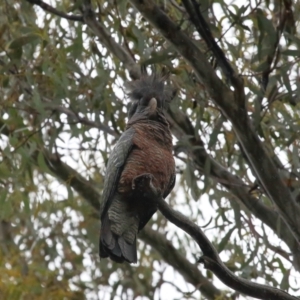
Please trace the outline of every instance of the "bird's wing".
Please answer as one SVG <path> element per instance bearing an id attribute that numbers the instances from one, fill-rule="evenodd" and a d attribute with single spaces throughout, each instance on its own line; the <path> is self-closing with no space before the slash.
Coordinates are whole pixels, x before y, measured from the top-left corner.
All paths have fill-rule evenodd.
<path id="1" fill-rule="evenodd" d="M 100 213 L 101 219 L 105 215 L 111 204 L 112 199 L 117 187 L 120 176 L 127 158 L 133 146 L 133 138 L 135 131 L 133 127 L 131 127 L 124 132 L 121 136 L 111 153 L 108 161 L 102 196 L 100 204 Z"/>

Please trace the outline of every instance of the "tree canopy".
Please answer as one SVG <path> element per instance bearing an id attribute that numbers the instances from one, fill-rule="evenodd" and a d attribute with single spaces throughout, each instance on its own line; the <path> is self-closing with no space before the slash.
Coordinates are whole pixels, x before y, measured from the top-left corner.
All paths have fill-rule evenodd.
<path id="1" fill-rule="evenodd" d="M 225 0 L 80 0 L 76 1 L 6 0 L 0 3 L 0 277 L 0 299 L 11 299 L 237 299 L 296 299 L 300 294 L 300 113 L 299 72 L 300 50 L 300 1 L 276 0 L 229 1 Z M 177 184 L 167 200 L 158 202 L 159 211 L 139 234 L 137 264 L 118 264 L 106 259 L 100 261 L 98 254 L 99 228 L 99 205 L 107 160 L 119 136 L 125 129 L 130 102 L 126 94 L 125 82 L 140 78 L 142 67 L 152 72 L 169 74 L 167 82 L 178 91 L 167 113 L 172 135 L 177 169 Z"/>

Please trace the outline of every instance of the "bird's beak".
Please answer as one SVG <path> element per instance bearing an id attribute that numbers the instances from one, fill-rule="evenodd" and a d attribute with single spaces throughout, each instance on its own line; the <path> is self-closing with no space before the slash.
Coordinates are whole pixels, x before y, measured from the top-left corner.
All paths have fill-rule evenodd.
<path id="1" fill-rule="evenodd" d="M 148 106 L 151 114 L 152 114 L 156 111 L 157 107 L 157 100 L 155 98 L 151 98 L 151 100 L 149 102 Z"/>

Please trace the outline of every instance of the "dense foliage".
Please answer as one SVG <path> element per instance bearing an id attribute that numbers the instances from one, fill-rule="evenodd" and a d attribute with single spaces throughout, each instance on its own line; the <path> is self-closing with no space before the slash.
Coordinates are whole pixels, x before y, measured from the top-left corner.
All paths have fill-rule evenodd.
<path id="1" fill-rule="evenodd" d="M 300 163 L 299 159 L 300 105 L 299 85 L 300 37 L 299 33 L 300 1 L 282 0 L 259 0 L 245 1 L 113 0 L 46 1 L 50 6 L 39 0 L 5 0 L 0 3 L 0 272 L 0 298 L 9 299 L 235 299 L 235 291 L 220 283 L 212 273 L 196 262 L 202 253 L 195 242 L 180 229 L 172 225 L 158 212 L 139 236 L 139 263 L 135 265 L 117 264 L 98 258 L 99 219 L 98 210 L 107 159 L 119 135 L 125 128 L 129 103 L 123 83 L 139 77 L 141 65 L 170 74 L 168 83 L 177 89 L 177 97 L 173 100 L 168 115 L 172 132 L 178 174 L 176 187 L 167 200 L 172 207 L 179 210 L 200 226 L 214 245 L 228 268 L 241 277 L 276 287 L 295 295 L 300 294 L 300 225 Z M 213 37 L 204 38 L 197 25 L 198 11 L 204 18 Z M 251 299 L 244 294 L 238 299 Z"/>

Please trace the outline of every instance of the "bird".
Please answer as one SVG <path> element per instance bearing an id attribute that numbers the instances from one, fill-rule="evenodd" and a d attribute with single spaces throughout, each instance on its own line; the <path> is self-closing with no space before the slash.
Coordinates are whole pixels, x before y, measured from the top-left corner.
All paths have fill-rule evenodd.
<path id="1" fill-rule="evenodd" d="M 165 85 L 166 75 L 151 74 L 142 74 L 140 78 L 127 84 L 128 95 L 132 101 L 125 130 L 120 137 L 109 157 L 106 170 L 102 195 L 100 203 L 100 234 L 99 249 L 100 259 L 109 258 L 118 263 L 126 262 L 131 263 L 137 263 L 137 234 L 148 222 L 157 210 L 155 198 L 160 197 L 166 198 L 172 190 L 176 182 L 175 163 L 172 151 L 172 137 L 166 115 L 166 109 L 176 93 L 175 90 Z"/>

